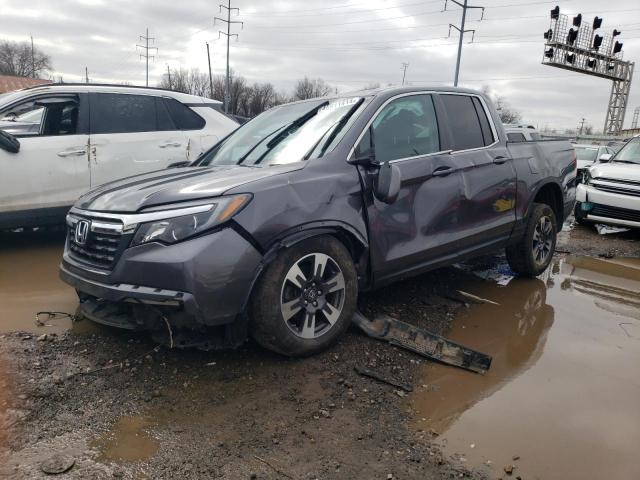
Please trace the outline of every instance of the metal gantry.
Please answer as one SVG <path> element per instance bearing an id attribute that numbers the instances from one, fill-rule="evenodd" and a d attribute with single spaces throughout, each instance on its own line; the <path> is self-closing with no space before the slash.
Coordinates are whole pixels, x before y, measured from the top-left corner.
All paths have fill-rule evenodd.
<path id="1" fill-rule="evenodd" d="M 572 18 L 561 14 L 558 6 L 551 10 L 551 20 L 549 29 L 544 33 L 545 45 L 542 64 L 611 80 L 612 86 L 604 127 L 604 134 L 617 135 L 622 129 L 633 75 L 634 63 L 623 59 L 622 43 L 615 39 L 622 33 L 615 28 L 611 34 L 601 34 L 597 33 L 602 24 L 602 18 L 596 16 L 592 23 L 583 22 L 581 13 Z"/>

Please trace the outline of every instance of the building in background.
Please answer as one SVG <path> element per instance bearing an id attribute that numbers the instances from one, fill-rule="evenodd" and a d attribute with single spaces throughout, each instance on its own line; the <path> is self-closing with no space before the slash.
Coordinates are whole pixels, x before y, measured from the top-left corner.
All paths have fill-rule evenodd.
<path id="1" fill-rule="evenodd" d="M 0 94 L 25 88 L 37 85 L 52 83 L 54 83 L 50 80 L 29 78 L 30 77 L 22 77 L 14 76 L 0 75 Z"/>

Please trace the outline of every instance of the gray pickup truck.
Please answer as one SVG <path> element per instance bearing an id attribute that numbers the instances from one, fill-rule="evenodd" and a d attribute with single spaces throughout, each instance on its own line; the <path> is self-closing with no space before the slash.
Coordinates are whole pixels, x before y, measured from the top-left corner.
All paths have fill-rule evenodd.
<path id="1" fill-rule="evenodd" d="M 246 123 L 191 164 L 117 181 L 97 188 L 80 198 L 67 216 L 68 236 L 59 275 L 77 290 L 83 315 L 97 322 L 130 329 L 149 330 L 179 345 L 191 345 L 207 330 L 214 346 L 237 346 L 250 335 L 267 348 L 288 355 L 309 355 L 327 347 L 348 327 L 355 310 L 359 291 L 378 289 L 391 282 L 475 256 L 504 249 L 512 269 L 522 276 L 537 276 L 549 266 L 555 247 L 556 235 L 575 203 L 576 161 L 574 149 L 565 141 L 533 141 L 509 144 L 492 102 L 479 92 L 461 89 L 404 87 L 359 92 L 277 106 Z"/>

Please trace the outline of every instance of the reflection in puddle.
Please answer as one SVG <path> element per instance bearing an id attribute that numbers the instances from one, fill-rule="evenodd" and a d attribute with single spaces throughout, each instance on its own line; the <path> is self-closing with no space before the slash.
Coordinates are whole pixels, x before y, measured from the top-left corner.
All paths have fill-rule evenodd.
<path id="1" fill-rule="evenodd" d="M 73 313 L 77 307 L 78 301 L 74 290 L 58 278 L 58 266 L 61 260 L 64 242 L 64 233 L 54 232 L 15 233 L 0 233 L 0 303 L 3 315 L 0 324 L 0 333 L 15 331 L 25 331 L 33 333 L 61 333 L 71 328 L 71 319 L 63 318 L 46 321 L 48 327 L 38 327 L 35 323 L 35 314 L 40 311 L 59 311 Z"/>
<path id="2" fill-rule="evenodd" d="M 100 453 L 100 460 L 106 461 L 125 462 L 129 462 L 145 460 L 155 454 L 159 446 L 159 442 L 148 434 L 148 428 L 153 424 L 145 418 L 133 416 L 126 416 L 120 418 L 112 429 L 94 443 Z"/>
<path id="3" fill-rule="evenodd" d="M 465 286 L 471 293 L 499 302 L 500 306 L 485 304 L 473 306 L 456 319 L 449 338 L 494 356 L 491 370 L 483 376 L 439 365 L 425 366 L 424 380 L 431 388 L 417 391 L 410 398 L 417 415 L 419 428 L 430 428 L 442 433 L 440 440 L 446 452 L 463 454 L 469 466 L 478 467 L 491 460 L 493 473 L 502 476 L 502 466 L 516 463 L 515 474 L 527 478 L 640 478 L 636 448 L 640 441 L 640 383 L 637 371 L 640 360 L 640 260 L 607 260 L 579 257 L 558 260 L 539 280 L 514 279 L 506 288 L 487 283 Z"/>

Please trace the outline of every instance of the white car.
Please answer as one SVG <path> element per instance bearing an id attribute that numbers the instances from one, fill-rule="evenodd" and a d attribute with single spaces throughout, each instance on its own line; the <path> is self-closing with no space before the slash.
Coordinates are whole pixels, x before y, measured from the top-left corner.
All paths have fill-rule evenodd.
<path id="1" fill-rule="evenodd" d="M 576 152 L 578 174 L 577 175 L 578 181 L 581 182 L 587 168 L 597 163 L 603 155 L 613 156 L 615 154 L 615 150 L 607 146 L 584 144 L 572 144 Z"/>
<path id="2" fill-rule="evenodd" d="M 155 88 L 86 84 L 49 84 L 0 95 L 0 129 L 9 135 L 1 134 L 0 149 L 0 229 L 55 224 L 63 225 L 66 213 L 78 197 L 96 186 L 122 178 L 165 168 L 174 163 L 192 161 L 238 127 L 237 122 L 220 112 L 220 101 Z"/>
<path id="3" fill-rule="evenodd" d="M 600 162 L 586 169 L 583 183 L 577 186 L 575 214 L 576 218 L 579 222 L 590 222 L 636 228 L 640 228 L 640 135 L 630 141 L 614 156 L 606 154 L 599 158 Z"/>
<path id="4" fill-rule="evenodd" d="M 542 140 L 542 138 L 535 128 L 535 127 L 531 125 L 509 124 L 505 124 L 504 126 L 507 137 L 508 142 L 516 142 L 537 141 Z"/>

